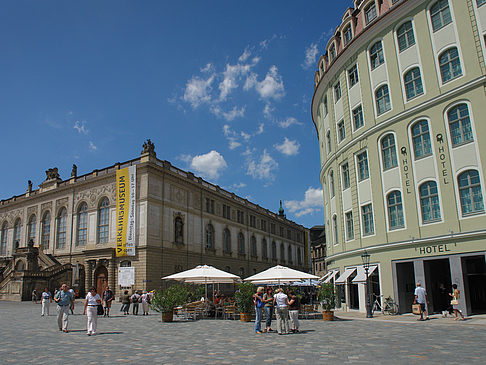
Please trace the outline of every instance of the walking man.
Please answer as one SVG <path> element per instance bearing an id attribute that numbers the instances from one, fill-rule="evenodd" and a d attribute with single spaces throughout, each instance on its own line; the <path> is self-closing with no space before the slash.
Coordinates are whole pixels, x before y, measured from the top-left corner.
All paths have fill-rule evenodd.
<path id="1" fill-rule="evenodd" d="M 51 302 L 52 304 L 52 296 L 48 289 L 46 287 L 41 295 L 41 299 L 42 309 L 41 316 L 49 316 L 49 306 Z"/>
<path id="2" fill-rule="evenodd" d="M 104 311 L 104 317 L 109 317 L 111 305 L 114 298 L 114 294 L 110 289 L 107 285 L 105 291 L 103 291 L 102 295 L 105 313 Z"/>
<path id="3" fill-rule="evenodd" d="M 420 318 L 417 320 L 421 321 L 425 320 L 429 320 L 428 314 L 427 311 L 427 304 L 429 303 L 427 294 L 425 289 L 421 286 L 421 282 L 417 282 L 414 294 L 415 295 L 414 304 L 420 304 L 421 310 Z M 425 317 L 424 319 L 424 315 L 425 313 Z"/>
<path id="4" fill-rule="evenodd" d="M 138 315 L 139 308 L 139 304 L 141 296 L 139 292 L 140 291 L 136 291 L 131 297 L 133 315 Z"/>
<path id="5" fill-rule="evenodd" d="M 74 299 L 71 293 L 70 293 L 66 284 L 62 284 L 61 288 L 55 296 L 53 300 L 57 303 L 58 323 L 59 331 L 68 332 L 68 323 L 69 309 Z"/>
<path id="6" fill-rule="evenodd" d="M 35 304 L 37 304 L 37 291 L 35 287 L 32 292 L 32 302 Z"/>

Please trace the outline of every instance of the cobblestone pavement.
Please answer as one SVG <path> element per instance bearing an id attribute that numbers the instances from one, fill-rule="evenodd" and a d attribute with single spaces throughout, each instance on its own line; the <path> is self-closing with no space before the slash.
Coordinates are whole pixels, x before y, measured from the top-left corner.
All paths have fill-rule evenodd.
<path id="1" fill-rule="evenodd" d="M 54 304 L 51 305 L 51 316 L 40 317 L 40 305 L 0 301 L 0 364 L 16 363 L 59 364 L 83 363 L 88 364 L 120 363 L 173 364 L 189 363 L 194 364 L 281 363 L 287 362 L 304 364 L 365 363 L 395 364 L 454 363 L 461 364 L 486 363 L 486 325 L 472 325 L 467 321 L 461 322 L 433 320 L 419 323 L 415 319 L 394 321 L 380 320 L 361 320 L 343 316 L 341 320 L 330 322 L 319 320 L 301 320 L 301 333 L 284 336 L 280 336 L 275 333 L 257 335 L 253 333 L 253 323 L 243 323 L 236 320 L 205 320 L 162 323 L 158 313 L 147 316 L 121 316 L 118 303 L 112 307 L 112 318 L 99 318 L 98 335 L 90 337 L 86 335 L 86 317 L 81 315 L 81 303 L 77 303 L 75 314 L 69 318 L 69 333 L 58 332 Z"/>

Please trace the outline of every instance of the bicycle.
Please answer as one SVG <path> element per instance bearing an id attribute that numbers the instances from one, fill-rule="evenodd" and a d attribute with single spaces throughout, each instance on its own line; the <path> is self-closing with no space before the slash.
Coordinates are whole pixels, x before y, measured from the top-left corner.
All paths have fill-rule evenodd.
<path id="1" fill-rule="evenodd" d="M 384 298 L 384 302 L 382 307 L 380 299 L 384 295 L 374 295 L 375 297 L 375 301 L 373 302 L 372 309 L 372 311 L 373 315 L 375 311 L 378 310 L 383 314 L 396 315 L 399 313 L 399 309 L 398 304 L 397 305 L 391 297 Z"/>

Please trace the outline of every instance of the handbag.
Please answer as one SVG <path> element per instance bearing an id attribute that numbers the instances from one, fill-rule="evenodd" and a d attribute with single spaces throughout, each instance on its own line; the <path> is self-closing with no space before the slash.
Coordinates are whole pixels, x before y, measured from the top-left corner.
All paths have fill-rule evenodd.
<path id="1" fill-rule="evenodd" d="M 452 305 L 458 305 L 459 303 L 457 299 L 452 299 L 450 303 Z"/>
<path id="2" fill-rule="evenodd" d="M 414 315 L 420 315 L 422 313 L 420 304 L 412 304 L 412 311 Z"/>
<path id="3" fill-rule="evenodd" d="M 98 304 L 97 307 L 97 315 L 103 315 L 104 313 L 104 309 L 102 304 Z"/>

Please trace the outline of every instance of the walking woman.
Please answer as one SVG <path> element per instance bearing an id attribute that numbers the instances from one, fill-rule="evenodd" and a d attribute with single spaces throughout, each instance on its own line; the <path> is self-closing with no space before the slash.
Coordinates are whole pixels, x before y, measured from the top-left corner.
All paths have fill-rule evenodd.
<path id="1" fill-rule="evenodd" d="M 450 294 L 452 298 L 451 303 L 453 307 L 454 315 L 455 316 L 454 320 L 459 320 L 458 313 L 460 314 L 460 320 L 464 320 L 464 317 L 462 313 L 459 308 L 459 301 L 458 301 L 460 297 L 460 291 L 457 287 L 457 283 L 452 285 L 453 290 L 453 294 Z"/>
<path id="2" fill-rule="evenodd" d="M 93 287 L 91 287 L 88 294 L 87 294 L 83 312 L 83 315 L 87 315 L 87 336 L 96 335 L 97 323 L 97 316 L 98 318 L 97 309 L 98 305 L 101 304 L 101 297 L 96 293 L 96 289 Z"/>
<path id="3" fill-rule="evenodd" d="M 265 332 L 270 332 L 272 331 L 271 327 L 271 323 L 274 311 L 274 305 L 273 290 L 271 287 L 267 287 L 266 292 L 263 297 L 264 304 L 265 318 Z"/>
<path id="4" fill-rule="evenodd" d="M 254 294 L 255 310 L 255 314 L 256 316 L 255 321 L 255 325 L 254 327 L 255 333 L 260 334 L 262 333 L 261 328 L 261 322 L 264 303 L 263 300 L 264 288 L 262 287 L 258 287 L 257 290 L 256 294 Z"/>
<path id="5" fill-rule="evenodd" d="M 292 290 L 290 291 L 289 292 L 289 312 L 291 327 L 291 332 L 299 332 L 299 322 L 298 317 L 300 306 L 300 300 L 295 294 Z"/>
<path id="6" fill-rule="evenodd" d="M 123 295 L 121 297 L 122 306 L 120 310 L 124 312 L 124 315 L 129 315 L 130 300 L 130 296 L 128 290 L 125 290 Z"/>

